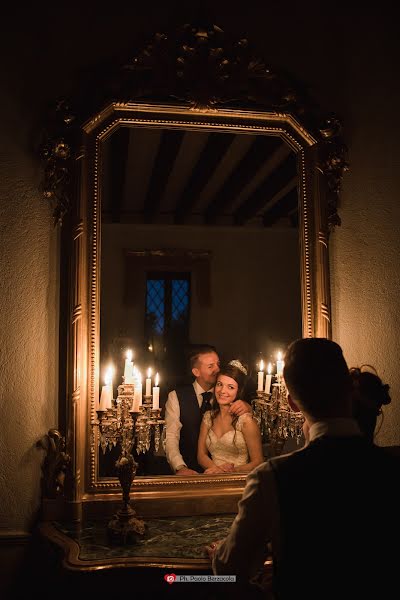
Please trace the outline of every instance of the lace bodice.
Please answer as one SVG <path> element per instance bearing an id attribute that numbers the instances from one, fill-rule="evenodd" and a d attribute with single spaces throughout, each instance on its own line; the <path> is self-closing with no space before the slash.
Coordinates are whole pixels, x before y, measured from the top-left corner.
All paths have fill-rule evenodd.
<path id="1" fill-rule="evenodd" d="M 236 466 L 247 464 L 249 461 L 249 456 L 246 443 L 242 431 L 243 422 L 253 417 L 249 414 L 240 415 L 236 423 L 236 428 L 227 432 L 218 438 L 211 428 L 211 414 L 208 412 L 204 414 L 203 421 L 207 424 L 208 432 L 206 439 L 206 445 L 209 452 L 214 463 L 219 466 L 227 462 L 233 463 Z"/>

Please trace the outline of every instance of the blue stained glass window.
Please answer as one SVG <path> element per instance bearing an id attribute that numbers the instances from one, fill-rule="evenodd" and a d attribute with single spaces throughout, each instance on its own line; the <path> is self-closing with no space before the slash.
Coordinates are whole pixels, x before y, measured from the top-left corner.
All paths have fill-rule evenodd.
<path id="1" fill-rule="evenodd" d="M 172 311 L 172 319 L 177 321 L 185 319 L 188 311 L 189 301 L 189 282 L 187 279 L 181 280 L 177 280 L 173 279 L 171 283 L 172 283 Z"/>
<path id="2" fill-rule="evenodd" d="M 146 316 L 150 321 L 152 330 L 156 333 L 161 334 L 164 332 L 165 318 L 165 288 L 163 280 L 148 279 L 147 282 L 146 307 Z"/>

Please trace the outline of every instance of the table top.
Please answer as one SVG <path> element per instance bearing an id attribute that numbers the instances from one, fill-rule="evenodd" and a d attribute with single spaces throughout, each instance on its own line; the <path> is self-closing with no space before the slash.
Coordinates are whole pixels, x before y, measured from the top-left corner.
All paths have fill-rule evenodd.
<path id="1" fill-rule="evenodd" d="M 226 536 L 235 515 L 205 515 L 197 516 L 150 518 L 145 519 L 146 529 L 144 535 L 132 543 L 111 542 L 107 527 L 107 522 L 89 522 L 78 524 L 62 522 L 42 522 L 39 528 L 40 533 L 64 550 L 63 566 L 73 570 L 91 570 L 121 567 L 144 567 L 193 569 L 204 570 L 211 569 L 210 561 L 205 552 L 204 547 L 211 542 L 221 539 Z"/>

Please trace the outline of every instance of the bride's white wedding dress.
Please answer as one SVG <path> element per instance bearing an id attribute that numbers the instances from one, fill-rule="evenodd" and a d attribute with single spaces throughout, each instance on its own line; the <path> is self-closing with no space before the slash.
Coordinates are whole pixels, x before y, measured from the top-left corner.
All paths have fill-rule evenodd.
<path id="1" fill-rule="evenodd" d="M 242 431 L 243 424 L 246 420 L 254 418 L 248 413 L 244 414 L 240 416 L 235 424 L 236 428 L 229 431 L 219 437 L 215 434 L 211 427 L 211 413 L 209 411 L 204 414 L 203 419 L 207 426 L 208 431 L 206 439 L 206 446 L 214 463 L 219 466 L 225 463 L 233 463 L 235 467 L 247 464 L 249 461 L 249 456 L 247 446 Z"/>

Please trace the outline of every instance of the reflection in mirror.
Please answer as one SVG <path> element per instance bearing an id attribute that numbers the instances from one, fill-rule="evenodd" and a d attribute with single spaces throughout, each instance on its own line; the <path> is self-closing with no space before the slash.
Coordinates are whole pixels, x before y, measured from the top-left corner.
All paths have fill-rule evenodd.
<path id="1" fill-rule="evenodd" d="M 300 271 L 297 156 L 280 136 L 230 131 L 188 130 L 183 128 L 145 127 L 131 125 L 117 127 L 111 135 L 101 142 L 101 181 L 100 378 L 110 363 L 114 365 L 113 398 L 117 398 L 117 387 L 122 381 L 126 349 L 133 349 L 135 363 L 144 376 L 149 367 L 160 374 L 160 408 L 164 408 L 167 393 L 178 384 L 192 380 L 186 357 L 186 349 L 195 343 L 210 343 L 216 346 L 222 360 L 240 357 L 249 365 L 251 378 L 256 382 L 258 361 L 275 362 L 277 351 L 302 334 Z M 156 453 L 152 446 L 148 452 L 135 457 L 139 464 L 138 476 L 171 474 L 162 445 Z M 99 453 L 99 477 L 116 476 L 114 465 L 119 449 Z"/>

